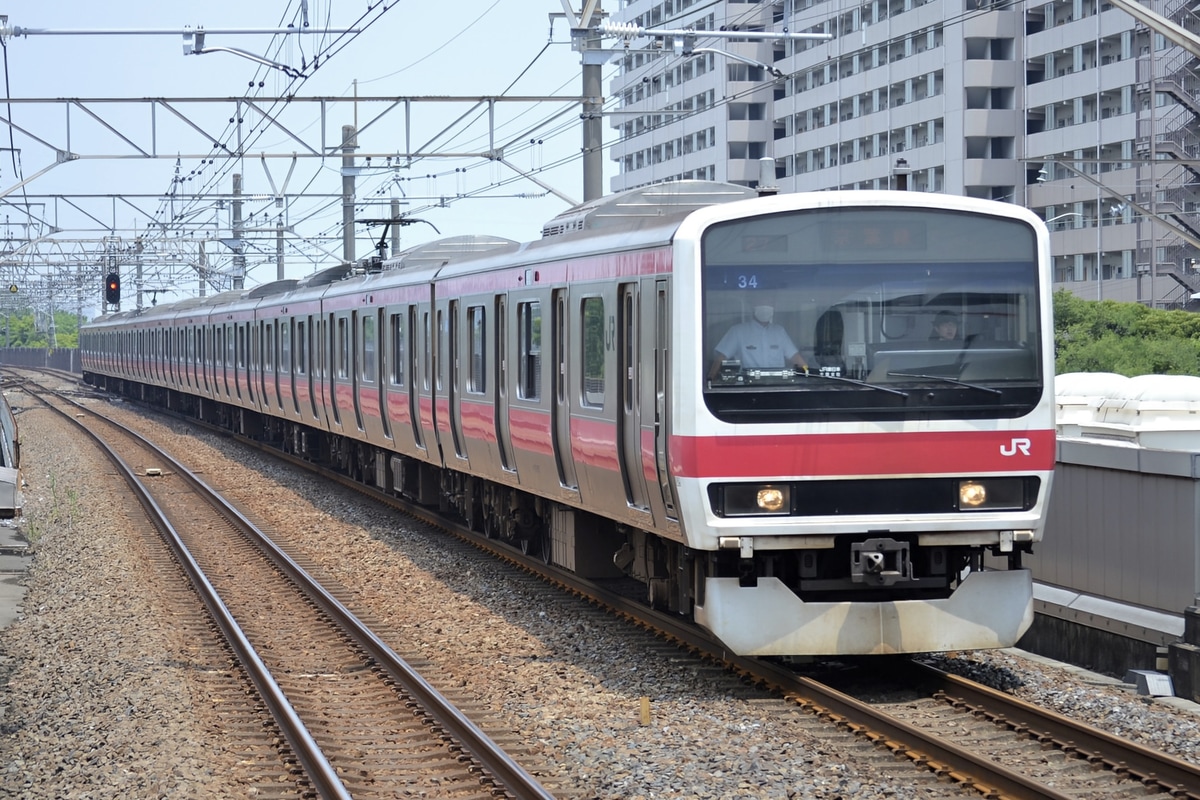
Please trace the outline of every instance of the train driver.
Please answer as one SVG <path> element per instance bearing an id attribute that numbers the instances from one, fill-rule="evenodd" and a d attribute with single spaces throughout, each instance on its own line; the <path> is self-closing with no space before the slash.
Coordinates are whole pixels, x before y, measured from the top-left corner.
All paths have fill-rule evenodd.
<path id="1" fill-rule="evenodd" d="M 957 341 L 959 337 L 959 319 L 956 313 L 948 311 L 941 311 L 935 317 L 929 339 L 933 341 Z"/>
<path id="2" fill-rule="evenodd" d="M 729 360 L 739 360 L 742 369 L 781 369 L 788 365 L 807 374 L 808 365 L 785 329 L 773 321 L 773 307 L 769 305 L 758 305 L 753 308 L 753 319 L 735 324 L 727 331 L 715 348 L 716 356 L 709 371 L 709 380 L 715 380 L 720 372 L 722 362 Z"/>

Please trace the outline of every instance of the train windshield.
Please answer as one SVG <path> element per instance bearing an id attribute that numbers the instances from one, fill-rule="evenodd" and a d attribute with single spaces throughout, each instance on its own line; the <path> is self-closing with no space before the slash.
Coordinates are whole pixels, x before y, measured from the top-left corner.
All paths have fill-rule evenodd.
<path id="1" fill-rule="evenodd" d="M 719 418 L 735 422 L 813 421 L 1019 417 L 1031 410 L 1042 394 L 1037 241 L 1032 226 L 1017 220 L 947 210 L 851 207 L 799 211 L 720 223 L 707 230 L 702 241 L 704 383 L 706 404 Z"/>

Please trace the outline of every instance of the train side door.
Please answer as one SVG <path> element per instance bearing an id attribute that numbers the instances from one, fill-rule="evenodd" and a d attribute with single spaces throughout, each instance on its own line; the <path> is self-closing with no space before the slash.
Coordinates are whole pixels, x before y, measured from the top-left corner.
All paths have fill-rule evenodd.
<path id="1" fill-rule="evenodd" d="M 495 300 L 495 361 L 497 365 L 497 378 L 495 382 L 494 411 L 494 423 L 496 428 L 498 449 L 501 467 L 508 472 L 515 472 L 511 446 L 509 419 L 509 399 L 508 346 L 509 336 L 506 298 L 498 295 Z"/>
<path id="2" fill-rule="evenodd" d="M 619 299 L 617 329 L 618 376 L 619 390 L 618 431 L 622 479 L 625 487 L 627 503 L 634 508 L 649 509 L 641 447 L 640 380 L 639 354 L 641 343 L 639 320 L 639 294 L 637 284 L 622 284 L 619 288 Z"/>
<path id="3" fill-rule="evenodd" d="M 441 457 L 439 448 L 438 411 L 436 401 L 441 388 L 442 367 L 441 360 L 443 354 L 438 350 L 439 326 L 443 321 L 444 313 L 432 302 L 418 304 L 418 336 L 419 366 L 418 381 L 421 439 L 431 459 L 440 463 Z"/>
<path id="4" fill-rule="evenodd" d="M 284 376 L 285 385 L 291 398 L 291 410 L 298 417 L 302 416 L 296 376 L 297 372 L 297 361 L 295 349 L 298 343 L 297 327 L 294 317 L 288 316 L 283 319 L 280 332 L 281 340 L 280 344 L 281 356 L 281 362 L 280 369 L 285 371 Z"/>
<path id="5" fill-rule="evenodd" d="M 389 328 L 385 327 L 388 318 L 385 309 L 381 307 L 377 312 L 377 318 L 374 325 L 375 335 L 374 353 L 377 360 L 375 368 L 378 390 L 378 411 L 384 437 L 389 440 L 393 439 L 390 422 L 388 389 L 391 384 L 388 367 L 388 351 L 389 339 L 386 334 Z"/>
<path id="6" fill-rule="evenodd" d="M 320 417 L 317 393 L 317 377 L 315 373 L 317 366 L 315 359 L 314 342 L 314 318 L 310 315 L 301 320 L 298 324 L 297 335 L 297 353 L 296 366 L 307 397 L 310 412 L 314 421 L 320 421 Z"/>
<path id="7" fill-rule="evenodd" d="M 210 382 L 212 349 L 211 342 L 212 331 L 210 326 L 205 325 L 197 328 L 197 358 L 200 376 L 199 382 L 204 393 L 209 394 L 213 393 L 214 387 Z"/>
<path id="8" fill-rule="evenodd" d="M 280 375 L 282 370 L 283 350 L 282 338 L 286 322 L 280 322 L 276 318 L 267 323 L 270 342 L 269 349 L 270 371 L 267 379 L 273 386 L 273 390 L 276 406 L 282 413 L 286 413 L 284 406 Z"/>
<path id="9" fill-rule="evenodd" d="M 327 339 L 328 357 L 326 361 L 328 379 L 326 383 L 327 403 L 331 417 L 331 424 L 339 429 L 343 428 L 338 393 L 338 381 L 345 378 L 348 367 L 348 359 L 346 349 L 349 345 L 346 330 L 347 321 L 345 317 L 340 318 L 331 313 L 327 315 Z"/>
<path id="10" fill-rule="evenodd" d="M 316 419 L 328 419 L 327 411 L 326 384 L 325 376 L 328 368 L 326 323 L 324 317 L 316 315 L 310 317 L 311 336 L 310 340 L 312 348 L 310 354 L 310 383 L 312 390 L 314 415 Z"/>
<path id="11" fill-rule="evenodd" d="M 670 478 L 668 462 L 668 443 L 670 427 L 668 415 L 670 407 L 669 380 L 671 372 L 670 356 L 671 328 L 669 299 L 666 281 L 656 281 L 656 306 L 655 323 L 657 333 L 654 352 L 654 437 L 656 472 L 667 519 L 678 520 L 678 506 L 674 485 Z"/>
<path id="12" fill-rule="evenodd" d="M 319 409 L 327 428 L 331 428 L 336 422 L 336 418 L 330 410 L 329 383 L 332 366 L 331 335 L 329 331 L 330 324 L 325 315 L 314 318 L 314 383 Z"/>
<path id="13" fill-rule="evenodd" d="M 249 378 L 250 370 L 250 328 L 249 323 L 236 325 L 237 345 L 237 352 L 235 378 L 239 402 L 243 402 L 243 382 L 245 385 L 245 394 L 251 404 L 253 403 L 252 385 Z"/>
<path id="14" fill-rule="evenodd" d="M 553 366 L 552 381 L 553 385 L 552 420 L 555 459 L 560 483 L 565 488 L 577 490 L 578 484 L 571 444 L 570 427 L 571 395 L 569 389 L 568 359 L 570 342 L 569 337 L 568 301 L 567 290 L 559 289 L 553 292 L 553 331 L 552 342 Z"/>
<path id="15" fill-rule="evenodd" d="M 234 372 L 236 360 L 236 339 L 233 326 L 222 323 L 220 331 L 222 335 L 222 381 L 226 399 L 232 401 L 235 397 L 236 389 L 235 384 L 236 376 Z"/>
<path id="16" fill-rule="evenodd" d="M 349 337 L 349 373 L 347 380 L 357 428 L 360 432 L 364 430 L 364 425 L 360 399 L 360 393 L 366 373 L 364 362 L 368 357 L 363 348 L 367 332 L 364 327 L 373 324 L 373 318 L 360 318 L 359 311 L 351 311 Z M 371 365 L 375 364 L 372 359 Z"/>
<path id="17" fill-rule="evenodd" d="M 260 323 L 262 330 L 262 345 L 259 368 L 260 388 L 263 410 L 269 410 L 273 407 L 282 408 L 279 399 L 279 389 L 276 374 L 277 357 L 276 330 L 274 321 L 269 319 Z"/>
<path id="18" fill-rule="evenodd" d="M 449 369 L 447 380 L 449 419 L 452 443 L 455 455 L 464 460 L 467 456 L 464 448 L 461 427 L 461 336 L 459 315 L 460 311 L 460 303 L 456 298 L 448 303 L 448 344 L 445 354 Z"/>
<path id="19" fill-rule="evenodd" d="M 249 376 L 249 383 L 257 386 L 258 403 L 260 410 L 267 411 L 270 407 L 270 399 L 267 392 L 266 383 L 266 371 L 273 362 L 269 350 L 270 344 L 269 327 L 261 320 L 256 324 L 251 323 L 254 334 L 254 347 L 252 348 L 251 365 Z"/>
<path id="20" fill-rule="evenodd" d="M 246 330 L 246 346 L 245 369 L 248 402 L 253 406 L 257 406 L 262 396 L 256 387 L 256 375 L 261 367 L 261 348 L 262 344 L 258 329 L 251 322 L 247 322 L 244 326 Z"/>
<path id="21" fill-rule="evenodd" d="M 409 412 L 409 416 L 415 445 L 422 449 L 427 449 L 424 441 L 420 405 L 421 392 L 425 387 L 425 377 L 422 371 L 422 360 L 420 356 L 423 345 L 423 339 L 419 334 L 420 315 L 417 306 L 410 306 L 407 319 L 408 333 L 406 340 L 409 344 L 407 356 Z"/>

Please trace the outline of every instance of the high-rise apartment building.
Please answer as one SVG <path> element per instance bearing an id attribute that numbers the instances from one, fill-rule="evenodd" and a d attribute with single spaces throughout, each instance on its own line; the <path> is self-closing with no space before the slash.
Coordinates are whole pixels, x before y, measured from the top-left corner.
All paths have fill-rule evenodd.
<path id="1" fill-rule="evenodd" d="M 618 21 L 647 28 L 697 29 L 690 51 L 655 45 L 648 38 L 632 39 L 611 90 L 617 139 L 610 153 L 618 168 L 614 191 L 671 179 L 704 178 L 757 186 L 762 158 L 774 160 L 774 183 L 783 191 L 898 187 L 988 198 L 1027 206 L 1049 220 L 1057 286 L 1085 297 L 1136 301 L 1185 308 L 1200 285 L 1200 79 L 1192 53 L 1112 4 L 1098 0 L 1027 0 L 824 0 L 628 0 L 611 15 Z M 1193 32 L 1200 29 L 1195 0 L 1151 0 L 1145 6 Z M 704 29 L 766 34 L 784 31 L 830 34 L 829 40 L 733 39 L 704 38 Z"/>

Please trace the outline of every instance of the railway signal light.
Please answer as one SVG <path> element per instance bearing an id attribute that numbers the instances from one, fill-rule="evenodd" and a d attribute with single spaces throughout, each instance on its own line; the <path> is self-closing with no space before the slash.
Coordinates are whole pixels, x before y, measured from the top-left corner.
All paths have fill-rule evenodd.
<path id="1" fill-rule="evenodd" d="M 119 304 L 120 300 L 120 278 L 118 273 L 111 273 L 107 275 L 105 282 L 105 299 L 108 304 Z"/>

